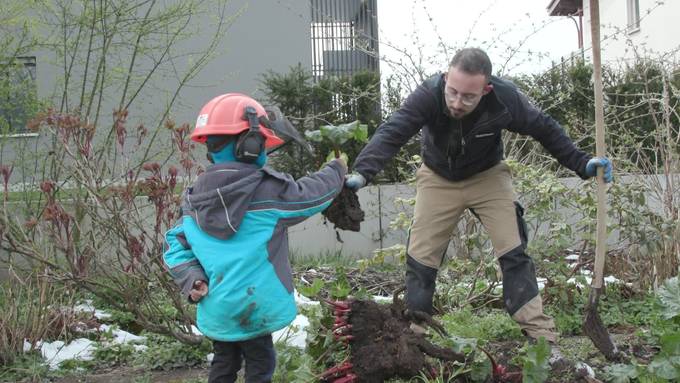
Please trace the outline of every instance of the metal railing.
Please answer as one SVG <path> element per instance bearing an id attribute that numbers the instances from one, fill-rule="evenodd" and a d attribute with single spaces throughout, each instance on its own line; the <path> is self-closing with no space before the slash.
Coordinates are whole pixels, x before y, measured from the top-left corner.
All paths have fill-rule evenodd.
<path id="1" fill-rule="evenodd" d="M 311 13 L 312 73 L 315 79 L 329 77 L 349 75 L 361 71 L 379 71 L 377 8 L 377 0 L 311 0 Z"/>

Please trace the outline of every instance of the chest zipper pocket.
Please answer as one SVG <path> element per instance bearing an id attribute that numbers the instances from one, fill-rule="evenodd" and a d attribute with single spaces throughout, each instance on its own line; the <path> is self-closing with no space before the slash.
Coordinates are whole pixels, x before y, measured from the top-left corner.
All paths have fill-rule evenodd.
<path id="1" fill-rule="evenodd" d="M 491 137 L 496 135 L 496 133 L 490 132 L 488 133 L 483 133 L 475 134 L 474 138 L 480 139 L 481 138 L 486 138 Z"/>

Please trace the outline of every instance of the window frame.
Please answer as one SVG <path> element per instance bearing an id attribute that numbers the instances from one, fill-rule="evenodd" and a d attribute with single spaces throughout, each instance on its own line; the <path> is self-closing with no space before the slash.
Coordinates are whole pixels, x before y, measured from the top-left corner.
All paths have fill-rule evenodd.
<path id="1" fill-rule="evenodd" d="M 10 66 L 13 65 L 21 66 L 22 73 L 18 81 L 29 80 L 37 98 L 37 61 L 36 56 L 20 56 L 12 59 L 7 71 L 0 73 L 9 84 L 10 70 Z M 25 123 L 18 127 L 11 126 L 10 122 L 10 130 L 6 133 L 0 132 L 0 137 L 5 138 L 13 138 L 36 137 L 40 134 L 28 131 Z M 11 105 L 10 99 L 8 99 L 8 106 Z M 11 97 L 11 93 L 9 93 L 7 98 Z"/>
<path id="2" fill-rule="evenodd" d="M 627 30 L 628 34 L 632 34 L 640 31 L 640 21 L 639 0 L 626 0 L 627 24 Z"/>

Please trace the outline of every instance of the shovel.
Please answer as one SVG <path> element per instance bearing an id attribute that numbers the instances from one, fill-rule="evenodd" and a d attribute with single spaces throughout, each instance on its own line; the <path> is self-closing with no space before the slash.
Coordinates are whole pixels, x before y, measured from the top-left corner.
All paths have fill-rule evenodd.
<path id="1" fill-rule="evenodd" d="M 606 186 L 603 176 L 603 167 L 597 167 L 597 231 L 594 272 L 583 324 L 583 330 L 593 343 L 596 348 L 609 360 L 618 360 L 619 352 L 598 314 L 598 306 L 604 283 L 604 268 L 606 253 L 607 230 L 606 225 Z M 591 27 L 594 81 L 595 112 L 596 128 L 596 156 L 601 157 L 605 156 L 603 94 L 600 42 L 599 0 L 590 0 Z"/>

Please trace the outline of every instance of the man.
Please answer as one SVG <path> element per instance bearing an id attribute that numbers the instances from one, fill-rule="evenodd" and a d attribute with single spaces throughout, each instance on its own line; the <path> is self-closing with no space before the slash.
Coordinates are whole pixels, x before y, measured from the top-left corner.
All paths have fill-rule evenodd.
<path id="1" fill-rule="evenodd" d="M 423 164 L 416 173 L 417 194 L 413 221 L 407 246 L 406 299 L 408 309 L 433 313 L 432 302 L 437 272 L 443 260 L 451 234 L 465 209 L 470 209 L 480 220 L 490 237 L 503 274 L 503 297 L 507 311 L 529 338 L 544 337 L 553 344 L 557 339 L 553 319 L 544 313 L 536 279 L 533 261 L 525 252 L 527 239 L 522 207 L 516 200 L 509 168 L 503 161 L 502 129 L 534 137 L 559 163 L 574 171 L 584 179 L 595 176 L 597 167 L 603 167 L 605 182 L 611 182 L 612 165 L 607 158 L 593 158 L 578 149 L 555 120 L 538 110 L 512 83 L 493 76 L 491 63 L 485 51 L 468 47 L 458 52 L 451 61 L 447 73 L 436 75 L 428 79 L 409 95 L 402 106 L 376 132 L 357 158 L 354 167 L 355 173 L 347 177 L 345 185 L 355 191 L 369 182 L 412 136 L 422 130 L 421 149 Z"/>

